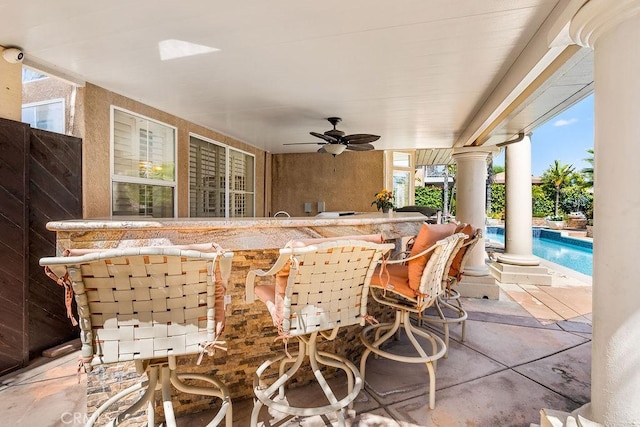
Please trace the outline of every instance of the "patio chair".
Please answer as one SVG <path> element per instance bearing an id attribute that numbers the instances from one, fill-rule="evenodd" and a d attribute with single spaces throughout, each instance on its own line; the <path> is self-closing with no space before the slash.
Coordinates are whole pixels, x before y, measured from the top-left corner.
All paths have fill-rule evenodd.
<path id="1" fill-rule="evenodd" d="M 405 259 L 393 261 L 386 261 L 386 266 L 371 282 L 371 297 L 379 303 L 395 309 L 395 321 L 391 323 L 382 323 L 366 326 L 362 331 L 360 337 L 366 348 L 361 358 L 360 371 L 364 381 L 367 358 L 372 353 L 385 358 L 401 362 L 425 364 L 430 378 L 429 395 L 429 406 L 432 410 L 435 406 L 435 362 L 444 356 L 447 348 L 445 342 L 436 335 L 413 325 L 410 318 L 411 312 L 420 315 L 435 303 L 437 297 L 441 294 L 443 283 L 446 279 L 453 254 L 459 249 L 467 235 L 459 232 L 438 241 L 427 249 Z M 395 336 L 403 328 L 417 355 L 395 354 L 383 348 L 384 344 Z M 412 280 L 411 261 L 416 260 L 421 264 L 427 258 L 417 283 Z M 430 350 L 426 348 L 416 339 L 416 335 L 429 340 Z"/>
<path id="2" fill-rule="evenodd" d="M 328 341 L 336 339 L 340 328 L 352 325 L 364 325 L 367 318 L 367 303 L 369 283 L 379 259 L 393 248 L 394 244 L 383 244 L 362 240 L 321 239 L 317 241 L 291 242 L 281 250 L 279 257 L 268 271 L 250 270 L 246 280 L 247 302 L 254 302 L 256 296 L 265 303 L 272 317 L 279 336 L 285 343 L 285 353 L 270 359 L 260 365 L 254 377 L 254 392 L 256 396 L 250 426 L 257 426 L 260 409 L 265 405 L 281 413 L 297 416 L 310 416 L 336 413 L 341 426 L 346 425 L 342 409 L 352 404 L 362 387 L 362 381 L 357 368 L 352 362 L 339 355 L 317 350 L 317 340 L 323 338 Z M 328 401 L 326 405 L 315 407 L 296 407 L 283 403 L 285 396 L 285 386 L 303 364 L 306 358 Z M 320 364 L 344 370 L 347 377 L 347 395 L 338 399 L 321 372 Z M 279 364 L 277 378 L 267 385 L 265 371 L 274 364 Z M 291 360 L 286 344 L 292 337 L 298 341 L 298 351 L 293 353 L 296 361 Z M 261 284 L 267 280 L 256 281 L 257 277 L 274 277 L 273 283 Z M 285 373 L 286 363 L 294 364 Z M 287 394 L 296 392 L 292 388 Z"/>
<path id="3" fill-rule="evenodd" d="M 224 299 L 233 253 L 225 252 L 214 244 L 185 247 L 153 247 L 106 250 L 68 251 L 67 256 L 43 258 L 39 261 L 49 275 L 67 290 L 67 313 L 73 319 L 71 308 L 71 296 L 75 294 L 81 332 L 81 364 L 87 373 L 96 365 L 130 361 L 134 361 L 138 375 L 146 373 L 147 379 L 112 396 L 93 413 L 85 425 L 92 426 L 103 412 L 115 403 L 133 393 L 140 392 L 141 398 L 110 421 L 110 425 L 116 425 L 147 405 L 148 425 L 154 425 L 155 390 L 161 390 L 166 426 L 176 426 L 171 397 L 171 384 L 181 392 L 216 397 L 222 400 L 220 409 L 208 425 L 216 426 L 226 417 L 226 427 L 232 426 L 232 408 L 228 390 L 222 382 L 213 376 L 194 373 L 176 373 L 176 356 L 198 355 L 198 365 L 204 354 L 213 355 L 215 347 L 223 349 L 220 337 L 225 324 Z M 196 380 L 210 383 L 209 387 L 186 384 L 182 380 Z"/>
<path id="4" fill-rule="evenodd" d="M 464 242 L 453 258 L 448 273 L 448 277 L 445 278 L 443 291 L 436 299 L 434 305 L 436 315 L 428 314 L 424 314 L 420 317 L 419 322 L 437 323 L 443 326 L 445 344 L 448 352 L 450 335 L 449 324 L 461 323 L 461 341 L 465 341 L 466 337 L 466 322 L 468 315 L 462 304 L 459 293 L 455 287 L 461 279 L 464 272 L 464 268 L 470 254 L 482 236 L 482 229 L 479 228 L 474 230 L 471 225 L 463 224 L 457 228 L 461 232 L 469 236 Z"/>

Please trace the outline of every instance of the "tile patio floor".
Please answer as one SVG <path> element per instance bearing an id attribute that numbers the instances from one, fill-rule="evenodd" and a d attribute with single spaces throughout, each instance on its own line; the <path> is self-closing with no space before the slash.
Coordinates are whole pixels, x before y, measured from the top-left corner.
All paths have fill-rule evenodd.
<path id="1" fill-rule="evenodd" d="M 584 277 L 576 278 L 562 271 L 554 271 L 553 284 L 549 287 L 502 285 L 501 301 L 467 299 L 463 302 L 469 313 L 466 342 L 459 342 L 460 326 L 453 326 L 448 359 L 438 360 L 436 378 L 436 408 L 428 410 L 427 373 L 425 367 L 372 358 L 368 360 L 365 392 L 361 392 L 346 422 L 351 426 L 463 426 L 467 427 L 526 426 L 540 421 L 539 410 L 545 408 L 568 411 L 578 408 L 590 400 L 591 320 L 591 286 Z M 38 360 L 30 367 L 16 373 L 0 378 L 0 412 L 6 426 L 80 426 L 86 410 L 86 379 L 77 385 L 76 368 L 77 352 L 52 360 Z M 265 427 L 314 426 L 332 425 L 330 418 L 318 416 L 304 419 L 286 418 L 263 409 L 260 419 Z M 251 400 L 233 401 L 234 427 L 248 426 L 252 404 Z M 206 412 L 179 419 L 179 426 L 206 426 Z M 319 391 L 309 386 L 296 393 L 304 401 L 316 401 Z M 394 344 L 400 350 L 408 344 L 402 338 Z M 342 388 L 343 379 L 339 376 L 331 381 Z"/>

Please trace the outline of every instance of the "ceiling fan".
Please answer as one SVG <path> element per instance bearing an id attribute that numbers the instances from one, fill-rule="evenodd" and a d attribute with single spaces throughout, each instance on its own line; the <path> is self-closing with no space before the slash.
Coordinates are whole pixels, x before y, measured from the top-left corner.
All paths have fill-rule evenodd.
<path id="1" fill-rule="evenodd" d="M 336 129 L 336 126 L 342 119 L 338 117 L 329 117 L 327 120 L 333 125 L 333 129 L 327 131 L 321 134 L 316 132 L 310 132 L 310 134 L 323 140 L 323 142 L 295 143 L 283 144 L 286 145 L 313 144 L 323 145 L 318 151 L 320 153 L 329 153 L 335 156 L 340 154 L 346 149 L 356 151 L 367 151 L 375 149 L 371 143 L 378 140 L 381 136 L 369 134 L 356 134 L 346 135 L 343 131 Z"/>

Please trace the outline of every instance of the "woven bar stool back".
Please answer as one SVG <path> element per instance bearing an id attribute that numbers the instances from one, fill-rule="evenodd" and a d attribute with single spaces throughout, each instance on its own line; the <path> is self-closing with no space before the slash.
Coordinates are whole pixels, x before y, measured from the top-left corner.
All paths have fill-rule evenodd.
<path id="1" fill-rule="evenodd" d="M 96 365 L 130 361 L 135 361 L 138 374 L 146 373 L 148 379 L 116 394 L 96 410 L 87 423 L 92 426 L 101 414 L 116 402 L 132 393 L 144 390 L 140 399 L 112 420 L 112 424 L 117 424 L 146 405 L 150 426 L 154 423 L 155 390 L 162 390 L 166 426 L 175 425 L 170 393 L 171 385 L 183 392 L 216 397 L 222 400 L 219 411 L 209 425 L 218 425 L 226 416 L 226 426 L 230 427 L 232 422 L 231 402 L 226 386 L 213 376 L 191 373 L 176 373 L 176 356 L 199 355 L 198 364 L 206 353 L 210 355 L 224 343 L 219 340 L 224 327 L 224 297 L 231 268 L 232 254 L 210 244 L 192 246 L 200 250 L 177 247 L 154 247 L 99 251 L 87 251 L 79 256 L 72 252 L 68 256 L 43 258 L 39 262 L 45 267 L 47 274 L 67 289 L 67 310 L 71 320 L 75 321 L 70 305 L 72 293 L 77 304 L 82 346 L 82 363 L 88 373 Z M 187 385 L 182 379 L 198 380 L 210 383 L 210 387 Z"/>
<path id="2" fill-rule="evenodd" d="M 253 409 L 251 425 L 257 426 L 260 410 L 263 405 L 282 413 L 297 416 L 310 416 L 337 413 L 338 425 L 345 426 L 343 409 L 351 404 L 361 390 L 362 382 L 358 370 L 352 362 L 339 355 L 317 350 L 316 343 L 318 339 L 333 340 L 337 338 L 339 328 L 351 325 L 364 325 L 367 318 L 367 303 L 369 283 L 378 262 L 384 254 L 393 248 L 394 244 L 381 244 L 358 240 L 337 240 L 308 245 L 298 242 L 280 250 L 280 256 L 269 271 L 253 270 L 247 275 L 247 301 L 254 302 L 254 295 L 265 303 L 271 314 L 280 338 L 286 342 L 293 338 L 299 342 L 295 360 L 288 358 L 288 351 L 265 362 L 258 368 L 254 380 L 254 391 L 257 397 Z M 302 365 L 306 358 L 329 403 L 319 407 L 295 407 L 288 404 L 285 398 L 285 385 Z M 326 365 L 343 370 L 347 375 L 348 394 L 340 400 L 324 378 L 319 365 Z M 279 376 L 268 385 L 269 375 L 263 375 L 272 364 L 279 364 Z M 264 283 L 255 277 L 274 277 L 274 282 Z M 293 388 L 287 391 L 287 396 L 296 392 Z M 289 369 L 285 370 L 287 362 L 294 365 Z"/>

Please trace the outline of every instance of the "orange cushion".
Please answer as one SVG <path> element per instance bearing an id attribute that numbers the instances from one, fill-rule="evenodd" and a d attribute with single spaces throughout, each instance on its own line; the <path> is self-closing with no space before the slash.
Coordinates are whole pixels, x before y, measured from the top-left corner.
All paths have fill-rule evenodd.
<path id="1" fill-rule="evenodd" d="M 282 316 L 284 305 L 284 296 L 276 292 L 276 286 L 272 285 L 261 285 L 255 287 L 255 294 L 266 306 L 272 318 L 274 326 L 280 326 L 282 322 Z"/>
<path id="2" fill-rule="evenodd" d="M 384 271 L 380 277 L 380 266 L 377 267 L 370 282 L 370 286 L 389 290 L 396 293 L 411 299 L 416 298 L 416 292 L 409 286 L 408 269 L 406 265 L 398 264 L 387 264 Z"/>
<path id="3" fill-rule="evenodd" d="M 457 225 L 451 222 L 446 224 L 423 224 L 416 238 L 409 256 L 414 256 L 435 244 L 436 242 L 454 234 Z M 412 260 L 408 261 L 408 273 L 409 285 L 412 289 L 417 291 L 419 289 L 421 276 L 432 253 L 432 252 Z"/>
<path id="4" fill-rule="evenodd" d="M 450 267 L 449 276 L 455 278 L 459 281 L 461 279 L 462 271 L 462 260 L 469 246 L 465 246 L 460 249 L 454 258 Z M 462 223 L 456 228 L 455 233 L 463 233 L 468 236 L 464 243 L 468 243 L 471 239 L 473 235 L 474 230 L 471 224 Z"/>

